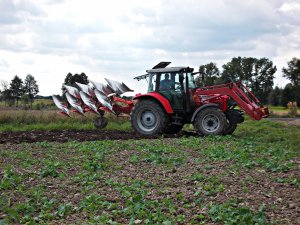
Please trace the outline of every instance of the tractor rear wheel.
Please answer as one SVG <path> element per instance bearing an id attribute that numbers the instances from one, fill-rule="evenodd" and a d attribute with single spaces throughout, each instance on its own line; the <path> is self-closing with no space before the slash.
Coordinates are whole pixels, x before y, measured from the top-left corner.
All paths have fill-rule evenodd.
<path id="1" fill-rule="evenodd" d="M 163 133 L 166 127 L 168 122 L 168 118 L 167 115 L 162 107 L 157 103 L 153 101 L 149 100 L 140 100 L 140 101 L 136 103 L 130 114 L 131 124 L 133 129 L 137 132 L 141 134 L 148 135 L 154 135 Z"/>
<path id="2" fill-rule="evenodd" d="M 218 135 L 223 134 L 223 133 L 227 126 L 227 120 L 225 114 L 218 108 L 210 107 L 202 110 L 198 113 L 195 119 L 194 124 L 195 129 L 198 134 L 202 136 L 211 135 Z"/>

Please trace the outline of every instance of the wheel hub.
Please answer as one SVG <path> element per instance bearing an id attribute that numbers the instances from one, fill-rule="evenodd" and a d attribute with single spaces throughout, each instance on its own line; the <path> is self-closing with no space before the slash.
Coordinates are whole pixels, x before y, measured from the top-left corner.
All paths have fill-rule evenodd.
<path id="1" fill-rule="evenodd" d="M 148 111 L 144 113 L 143 112 L 142 118 L 142 122 L 145 126 L 149 128 L 153 126 L 154 124 L 155 126 L 156 120 L 155 116 L 152 112 Z"/>
<path id="2" fill-rule="evenodd" d="M 203 118 L 202 123 L 203 128 L 208 132 L 216 132 L 214 131 L 218 130 L 219 126 L 220 126 L 220 122 L 218 118 L 214 115 L 210 114 L 211 115 L 207 115 Z"/>

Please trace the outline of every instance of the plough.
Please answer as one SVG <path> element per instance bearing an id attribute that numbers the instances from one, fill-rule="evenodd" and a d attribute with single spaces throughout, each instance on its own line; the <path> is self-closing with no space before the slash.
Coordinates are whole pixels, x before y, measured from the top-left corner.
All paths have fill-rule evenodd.
<path id="1" fill-rule="evenodd" d="M 134 104 L 132 100 L 127 100 L 120 97 L 124 93 L 133 91 L 124 84 L 117 81 L 110 80 L 105 78 L 108 84 L 107 85 L 89 80 L 89 85 L 83 84 L 76 82 L 76 84 L 79 88 L 67 85 L 63 85 L 65 92 L 65 96 L 69 104 L 73 109 L 69 110 L 68 104 L 62 103 L 54 94 L 52 97 L 55 104 L 62 111 L 60 111 L 63 115 L 71 117 L 71 112 L 73 112 L 82 115 L 87 112 L 92 112 L 99 115 L 99 116 L 94 122 L 95 127 L 99 129 L 105 128 L 108 122 L 104 116 L 105 112 L 108 112 L 117 115 L 118 117 L 121 113 L 130 114 Z"/>

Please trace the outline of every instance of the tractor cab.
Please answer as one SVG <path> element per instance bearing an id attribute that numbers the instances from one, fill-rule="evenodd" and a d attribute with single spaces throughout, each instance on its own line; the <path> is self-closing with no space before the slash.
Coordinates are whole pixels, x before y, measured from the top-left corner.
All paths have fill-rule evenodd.
<path id="1" fill-rule="evenodd" d="M 191 101 L 191 97 L 190 99 L 191 94 L 196 87 L 195 85 L 194 78 L 192 74 L 194 68 L 186 67 L 170 67 L 166 68 L 157 68 L 151 69 L 146 71 L 148 76 L 148 93 L 158 93 L 164 97 L 168 100 L 174 112 L 179 112 L 185 113 L 186 111 L 190 111 Z"/>
<path id="2" fill-rule="evenodd" d="M 158 99 L 160 101 L 167 112 L 174 115 L 183 118 L 180 120 L 189 121 L 196 106 L 195 100 L 191 97 L 195 94 L 196 87 L 193 74 L 194 69 L 189 67 L 167 67 L 171 62 L 162 62 L 151 68 L 153 69 L 146 70 L 147 74 L 133 78 L 139 80 L 146 79 L 148 83 L 148 87 L 147 94 L 141 95 L 136 96 L 136 99 L 147 96 L 151 96 Z M 162 97 L 167 102 L 163 103 Z"/>

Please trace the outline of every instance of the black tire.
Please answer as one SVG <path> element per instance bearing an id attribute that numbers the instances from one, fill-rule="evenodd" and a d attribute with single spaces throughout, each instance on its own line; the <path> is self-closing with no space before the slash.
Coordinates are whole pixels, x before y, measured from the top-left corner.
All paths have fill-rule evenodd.
<path id="1" fill-rule="evenodd" d="M 239 123 L 242 123 L 244 120 L 244 118 L 243 118 L 240 110 L 230 109 L 228 110 L 227 110 L 225 114 L 227 119 L 227 126 L 225 130 L 224 131 L 223 135 L 230 135 L 234 132 L 237 127 L 238 122 Z"/>
<path id="2" fill-rule="evenodd" d="M 233 134 L 233 133 L 237 127 L 237 123 L 236 123 L 233 121 L 228 120 L 227 122 L 227 126 L 223 133 L 223 135 L 229 135 Z"/>
<path id="3" fill-rule="evenodd" d="M 163 108 L 157 103 L 153 101 L 149 100 L 140 100 L 140 101 L 136 103 L 130 114 L 130 118 L 132 127 L 135 131 L 141 134 L 147 135 L 151 135 L 162 134 L 164 131 L 168 123 L 168 117 Z"/>
<path id="4" fill-rule="evenodd" d="M 105 113 L 105 111 L 103 110 L 98 110 L 101 117 L 103 117 Z"/>
<path id="5" fill-rule="evenodd" d="M 165 130 L 164 133 L 169 134 L 175 134 L 181 131 L 183 127 L 183 125 L 179 125 L 171 124 L 172 125 L 168 125 Z"/>
<path id="6" fill-rule="evenodd" d="M 212 107 L 210 107 L 202 110 L 197 114 L 194 122 L 194 126 L 197 133 L 202 136 L 213 135 L 222 135 L 227 126 L 227 120 L 225 115 L 220 109 Z"/>
<path id="7" fill-rule="evenodd" d="M 108 123 L 108 121 L 106 117 L 101 116 L 99 117 L 98 118 L 94 120 L 94 124 L 95 128 L 100 129 L 102 129 L 106 127 Z"/>

